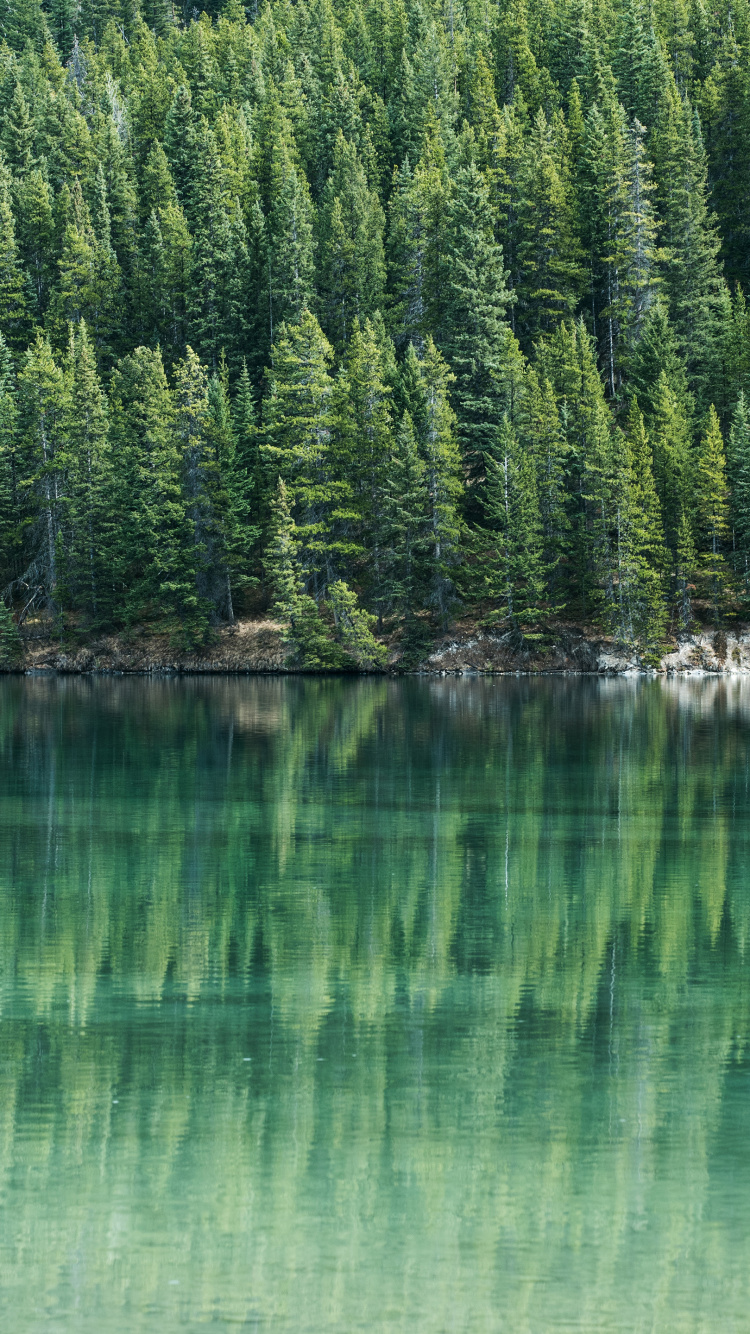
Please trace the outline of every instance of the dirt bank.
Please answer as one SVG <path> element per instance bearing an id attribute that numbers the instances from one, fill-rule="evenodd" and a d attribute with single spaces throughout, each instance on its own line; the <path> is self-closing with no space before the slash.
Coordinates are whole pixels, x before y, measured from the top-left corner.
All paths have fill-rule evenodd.
<path id="1" fill-rule="evenodd" d="M 508 638 L 481 632 L 475 623 L 463 622 L 435 643 L 433 651 L 411 670 L 421 673 L 501 674 L 506 673 L 590 673 L 612 675 L 632 675 L 644 673 L 750 675 L 750 628 L 742 627 L 726 633 L 703 632 L 681 637 L 668 646 L 658 666 L 643 663 L 635 653 L 596 633 L 595 628 L 561 624 L 553 628 L 548 645 L 519 652 Z M 234 673 L 286 673 L 282 627 L 270 619 L 242 621 L 217 631 L 214 642 L 198 652 L 177 650 L 168 636 L 145 632 L 103 636 L 78 647 L 62 646 L 52 638 L 32 638 L 25 641 L 23 659 L 15 668 L 24 672 L 169 674 Z M 398 645 L 390 645 L 389 671 L 403 671 Z"/>

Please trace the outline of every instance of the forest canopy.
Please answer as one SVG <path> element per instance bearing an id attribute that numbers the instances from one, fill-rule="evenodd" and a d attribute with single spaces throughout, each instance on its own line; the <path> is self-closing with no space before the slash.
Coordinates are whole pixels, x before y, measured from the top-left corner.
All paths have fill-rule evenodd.
<path id="1" fill-rule="evenodd" d="M 64 637 L 155 624 L 196 645 L 239 613 L 277 615 L 301 666 L 382 665 L 384 633 L 414 655 L 461 610 L 518 646 L 543 641 L 560 618 L 594 624 L 650 655 L 670 633 L 745 615 L 750 592 L 750 323 L 744 294 L 750 266 L 750 7 L 746 0 L 707 7 L 699 0 L 318 0 L 180 8 L 164 0 L 1 0 L 0 30 L 0 655 L 11 656 L 21 628 L 42 617 Z"/>

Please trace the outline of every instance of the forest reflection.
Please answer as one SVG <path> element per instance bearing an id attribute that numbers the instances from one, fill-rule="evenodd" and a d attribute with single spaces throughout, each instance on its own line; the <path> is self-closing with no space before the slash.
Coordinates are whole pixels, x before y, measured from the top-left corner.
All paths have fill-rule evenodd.
<path id="1" fill-rule="evenodd" d="M 75 1328 L 180 1328 L 180 1321 L 254 1328 L 449 1328 L 704 1329 L 719 1299 L 724 1329 L 740 1328 L 746 1312 L 749 1175 L 742 1126 L 748 1082 L 748 849 L 750 686 L 741 681 L 269 679 L 97 680 L 3 680 L 0 694 L 0 1295 L 17 1303 L 18 1330 L 37 1328 L 38 1310 Z"/>

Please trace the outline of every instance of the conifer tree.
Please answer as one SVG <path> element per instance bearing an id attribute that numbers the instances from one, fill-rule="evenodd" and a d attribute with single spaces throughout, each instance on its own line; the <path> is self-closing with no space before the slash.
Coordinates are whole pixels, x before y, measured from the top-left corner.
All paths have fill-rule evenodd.
<path id="1" fill-rule="evenodd" d="M 652 401 L 651 428 L 654 458 L 654 473 L 662 509 L 666 541 L 674 555 L 677 551 L 679 528 L 682 513 L 690 503 L 691 440 L 689 426 L 683 407 L 668 381 L 666 371 L 661 371 Z"/>
<path id="2" fill-rule="evenodd" d="M 418 430 L 420 455 L 424 464 L 428 506 L 428 542 L 427 565 L 430 588 L 430 602 L 441 624 L 446 625 L 454 595 L 456 567 L 459 561 L 461 524 L 458 508 L 461 490 L 460 463 L 455 426 L 455 416 L 449 402 L 449 389 L 453 377 L 431 338 L 427 339 L 423 360 L 419 364 L 419 408 L 412 418 Z"/>
<path id="3" fill-rule="evenodd" d="M 694 502 L 697 557 L 712 609 L 714 622 L 718 624 L 729 593 L 729 573 L 725 552 L 729 529 L 729 499 L 726 475 L 726 460 L 723 441 L 718 417 L 712 404 L 709 413 L 706 428 L 697 453 L 695 475 L 696 484 Z"/>
<path id="4" fill-rule="evenodd" d="M 395 435 L 393 449 L 388 461 L 383 487 L 383 561 L 384 571 L 382 594 L 388 608 L 405 617 L 405 639 L 409 645 L 417 638 L 417 613 L 428 604 L 428 557 L 430 542 L 428 497 L 424 464 L 420 457 L 412 419 L 408 411 L 404 411 Z"/>
<path id="5" fill-rule="evenodd" d="M 285 141 L 282 139 L 273 146 L 270 165 L 270 203 L 264 235 L 263 268 L 263 306 L 267 314 L 264 346 L 270 348 L 278 328 L 284 322 L 298 322 L 304 310 L 311 305 L 313 290 L 313 227 L 314 211 L 306 178 Z"/>
<path id="6" fill-rule="evenodd" d="M 399 168 L 394 169 L 390 205 L 387 245 L 388 281 L 387 303 L 389 326 L 397 348 L 401 349 L 411 342 L 418 346 L 423 344 L 426 306 L 425 283 L 426 205 L 419 178 L 415 179 L 407 156 Z"/>
<path id="7" fill-rule="evenodd" d="M 573 314 L 581 287 L 581 253 L 570 183 L 562 150 L 560 122 L 551 125 L 540 108 L 526 142 L 519 182 L 517 213 L 517 328 L 526 348 L 538 335 L 553 330 L 561 319 Z"/>
<path id="8" fill-rule="evenodd" d="M 205 127 L 197 140 L 190 214 L 190 221 L 194 240 L 189 295 L 189 312 L 192 336 L 213 369 L 217 369 L 220 349 L 227 343 L 223 306 L 234 269 L 238 267 L 241 275 L 248 262 L 240 241 L 239 253 L 232 255 L 230 224 L 222 199 L 223 175 L 215 138 L 211 130 Z"/>
<path id="9" fill-rule="evenodd" d="M 19 561 L 22 553 L 25 521 L 29 516 L 24 497 L 22 463 L 19 455 L 17 394 L 13 365 L 8 347 L 0 334 L 0 587 L 6 587 L 20 571 Z"/>
<path id="10" fill-rule="evenodd" d="M 455 378 L 452 398 L 457 416 L 458 437 L 465 469 L 472 478 L 481 477 L 485 456 L 491 447 L 504 412 L 511 411 L 521 372 L 521 358 L 504 316 L 509 300 L 501 248 L 495 243 L 488 193 L 478 169 L 472 164 L 457 171 L 448 227 L 448 275 L 442 347 Z"/>
<path id="11" fill-rule="evenodd" d="M 39 333 L 25 355 L 19 377 L 24 483 L 36 496 L 35 520 L 30 540 L 27 544 L 27 564 L 19 579 L 23 591 L 36 606 L 49 608 L 56 617 L 62 612 L 60 597 L 60 556 L 67 502 L 66 482 L 67 460 L 66 446 L 67 388 L 62 370 L 56 363 L 48 340 Z"/>
<path id="12" fill-rule="evenodd" d="M 257 548 L 268 514 L 270 488 L 265 465 L 266 459 L 261 449 L 261 431 L 258 425 L 256 407 L 247 364 L 243 362 L 232 406 L 233 431 L 236 443 L 235 462 L 235 510 L 239 527 L 246 536 L 247 561 L 260 558 Z"/>
<path id="13" fill-rule="evenodd" d="M 120 361 L 113 374 L 110 397 L 112 449 L 116 511 L 122 520 L 118 526 L 115 555 L 116 585 L 121 601 L 121 613 L 127 624 L 160 617 L 175 625 L 183 618 L 186 602 L 195 602 L 195 572 L 185 568 L 185 550 L 189 535 L 181 474 L 181 461 L 174 424 L 174 406 L 159 352 L 141 347 Z"/>
<path id="14" fill-rule="evenodd" d="M 327 585 L 335 580 L 337 560 L 351 554 L 352 544 L 347 530 L 352 517 L 349 483 L 337 476 L 331 462 L 334 442 L 333 385 L 329 372 L 333 352 L 312 312 L 305 311 L 298 325 L 282 325 L 272 352 L 272 362 L 268 374 L 268 392 L 264 408 L 264 449 L 270 471 L 275 471 L 286 483 L 296 522 L 302 566 L 316 602 L 325 595 Z"/>
<path id="15" fill-rule="evenodd" d="M 260 533 L 259 515 L 256 508 L 252 474 L 248 473 L 245 452 L 238 450 L 238 442 L 230 395 L 227 362 L 222 356 L 218 373 L 211 376 L 208 385 L 208 405 L 206 433 L 218 471 L 219 494 L 222 502 L 218 516 L 223 519 L 223 540 L 229 577 L 229 596 L 225 610 L 235 610 L 236 594 L 241 594 L 257 582 L 254 572 L 255 550 Z"/>
<path id="16" fill-rule="evenodd" d="M 374 313 L 382 303 L 385 269 L 383 246 L 384 215 L 376 194 L 370 190 L 362 163 L 355 147 L 339 132 L 334 151 L 333 169 L 323 196 L 320 221 L 320 298 L 323 323 L 335 346 L 344 346 L 349 339 L 355 317 L 363 320 Z"/>
<path id="17" fill-rule="evenodd" d="M 12 99 L 5 115 L 0 142 L 5 160 L 13 172 L 18 177 L 24 177 L 34 165 L 33 152 L 35 130 L 21 82 L 17 79 L 14 89 Z"/>
<path id="18" fill-rule="evenodd" d="M 568 511 L 569 497 L 567 488 L 570 447 L 565 438 L 553 385 L 547 376 L 541 380 L 532 366 L 527 372 L 518 438 L 536 461 L 536 481 L 543 538 L 543 561 L 551 607 L 559 610 L 559 602 L 563 597 L 563 564 L 567 557 L 570 526 Z"/>
<path id="19" fill-rule="evenodd" d="M 82 320 L 86 322 L 99 356 L 106 361 L 112 357 L 117 341 L 117 321 L 122 285 L 122 276 L 111 243 L 106 208 L 102 217 L 101 235 L 97 237 L 93 228 L 89 209 L 83 197 L 80 182 L 76 179 L 73 190 L 71 215 L 64 228 L 61 255 L 58 262 L 59 276 L 51 304 L 52 325 L 61 343 L 68 324 L 78 325 Z"/>
<path id="20" fill-rule="evenodd" d="M 63 556 L 66 599 L 92 623 L 110 622 L 113 614 L 113 526 L 111 512 L 111 468 L 108 435 L 107 403 L 97 372 L 95 354 L 84 322 L 72 333 L 69 357 L 66 437 L 68 498 Z"/>
<path id="21" fill-rule="evenodd" d="M 26 306 L 23 275 L 15 232 L 15 224 L 11 206 L 9 173 L 0 163 L 0 332 L 12 348 L 19 348 L 24 344 L 27 331 Z"/>
<path id="22" fill-rule="evenodd" d="M 583 150 L 582 179 L 586 242 L 590 258 L 592 288 L 591 293 L 593 327 L 606 368 L 609 397 L 615 398 L 622 385 L 623 373 L 642 332 L 644 320 L 655 299 L 658 284 L 656 238 L 651 164 L 645 154 L 643 126 L 636 120 L 629 129 L 622 106 L 611 105 L 604 114 L 594 105 L 587 118 Z"/>
<path id="23" fill-rule="evenodd" d="M 477 545 L 482 597 L 492 604 L 486 623 L 506 627 L 515 646 L 540 638 L 539 628 L 545 613 L 546 589 L 542 526 L 533 457 L 521 446 L 516 432 L 506 416 L 501 424 L 497 447 L 487 463 L 487 476 L 483 491 L 484 520 Z"/>
<path id="24" fill-rule="evenodd" d="M 693 628 L 693 595 L 695 588 L 693 581 L 695 577 L 696 555 L 692 523 L 687 509 L 683 508 L 680 513 L 678 524 L 675 562 L 677 593 L 678 616 L 681 629 L 687 631 Z"/>
<path id="25" fill-rule="evenodd" d="M 387 654 L 385 646 L 379 643 L 372 632 L 376 619 L 360 606 L 355 592 L 343 580 L 338 580 L 329 588 L 329 597 L 334 619 L 336 636 L 344 651 L 361 670 L 383 669 Z"/>
<path id="26" fill-rule="evenodd" d="M 265 576 L 272 596 L 271 612 L 285 622 L 293 623 L 303 586 L 302 574 L 297 552 L 296 531 L 287 490 L 284 480 L 279 476 L 275 493 L 272 499 L 269 529 L 269 538 L 266 548 L 264 563 Z"/>
<path id="27" fill-rule="evenodd" d="M 619 632 L 622 638 L 652 653 L 658 649 L 664 637 L 667 621 L 665 578 L 669 562 L 663 534 L 661 509 L 654 480 L 651 448 L 637 401 L 632 399 L 625 438 L 625 462 L 627 471 L 619 498 L 618 517 L 618 574 Z"/>
<path id="28" fill-rule="evenodd" d="M 50 187 L 39 168 L 27 174 L 16 186 L 15 191 L 18 247 L 26 275 L 29 312 L 36 323 L 42 323 L 47 307 L 51 288 L 57 272 L 55 261 L 55 225 Z"/>
<path id="29" fill-rule="evenodd" d="M 189 217 L 191 213 L 197 161 L 196 144 L 197 129 L 190 90 L 182 83 L 176 91 L 166 120 L 164 140 L 164 147 L 169 163 L 179 202 Z"/>
<path id="30" fill-rule="evenodd" d="M 213 621 L 234 620 L 227 557 L 227 531 L 230 519 L 230 501 L 221 468 L 220 452 L 222 440 L 215 428 L 211 432 L 207 372 L 192 348 L 188 347 L 185 358 L 175 367 L 175 427 L 181 464 L 186 517 L 189 533 L 189 547 L 184 559 L 185 572 L 193 572 L 194 592 L 183 595 L 185 619 L 191 633 L 199 637 L 203 635 L 206 616 Z"/>
<path id="31" fill-rule="evenodd" d="M 344 665 L 344 656 L 339 646 L 333 643 L 328 629 L 322 620 L 316 600 L 304 591 L 304 578 L 299 560 L 296 526 L 292 517 L 289 498 L 283 479 L 279 476 L 271 507 L 269 538 L 264 562 L 266 579 L 273 596 L 272 613 L 280 619 L 285 627 L 285 642 L 290 650 L 288 664 L 312 671 L 339 668 Z"/>
<path id="32" fill-rule="evenodd" d="M 734 567 L 742 590 L 743 599 L 746 603 L 750 597 L 750 413 L 745 396 L 741 391 L 736 407 L 730 432 L 728 458 L 728 474 L 731 484 L 731 518 Z"/>
<path id="33" fill-rule="evenodd" d="M 687 424 L 690 420 L 695 406 L 689 392 L 684 362 L 679 353 L 675 334 L 669 318 L 666 302 L 659 296 L 645 314 L 640 335 L 628 359 L 627 368 L 628 391 L 637 397 L 649 433 L 651 432 L 657 399 L 660 393 L 659 382 L 663 372 L 668 387 L 683 411 Z"/>
<path id="34" fill-rule="evenodd" d="M 708 166 L 712 201 L 720 227 L 725 273 L 730 282 L 747 282 L 750 271 L 747 254 L 750 232 L 748 227 L 746 189 L 750 173 L 750 88 L 748 82 L 746 44 L 738 41 L 736 28 L 730 23 L 724 33 L 711 72 L 701 91 L 702 114 L 707 123 Z"/>
<path id="35" fill-rule="evenodd" d="M 666 105 L 656 140 L 658 177 L 663 199 L 664 230 L 663 243 L 667 251 L 664 279 L 672 318 L 692 385 L 704 400 L 714 386 L 721 349 L 722 323 L 726 313 L 726 290 L 723 286 L 718 259 L 720 244 L 715 221 L 709 210 L 706 158 L 699 119 L 689 104 L 672 95 Z"/>
<path id="36" fill-rule="evenodd" d="M 4 602 L 0 598 L 0 670 L 11 670 L 19 665 L 22 658 L 23 648 L 21 639 L 18 629 L 11 612 Z"/>
<path id="37" fill-rule="evenodd" d="M 357 538 L 370 570 L 366 580 L 382 616 L 385 571 L 384 558 L 384 488 L 393 441 L 392 418 L 392 386 L 396 376 L 395 360 L 392 345 L 386 333 L 382 318 L 379 314 L 374 321 L 366 320 L 362 328 L 355 318 L 342 374 L 338 378 L 335 397 L 337 452 L 337 470 L 342 480 L 348 480 L 357 517 Z"/>

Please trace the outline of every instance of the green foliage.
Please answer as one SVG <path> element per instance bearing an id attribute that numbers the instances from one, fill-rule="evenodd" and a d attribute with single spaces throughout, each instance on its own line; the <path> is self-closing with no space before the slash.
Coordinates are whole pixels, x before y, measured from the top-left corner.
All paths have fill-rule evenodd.
<path id="1" fill-rule="evenodd" d="M 383 668 L 386 658 L 386 648 L 375 639 L 372 630 L 377 618 L 360 607 L 356 594 L 344 581 L 338 580 L 328 590 L 337 636 L 344 650 L 360 668 L 367 670 Z"/>
<path id="2" fill-rule="evenodd" d="M 750 324 L 740 283 L 747 278 L 750 135 L 747 16 L 606 0 L 594 11 L 520 1 L 500 7 L 414 5 L 212 6 L 201 16 L 151 0 L 138 6 L 88 0 L 78 9 L 28 0 L 3 8 L 0 107 L 0 584 L 69 625 L 164 623 L 195 643 L 237 612 L 261 612 L 274 531 L 273 492 L 285 482 L 307 634 L 342 661 L 330 589 L 357 589 L 361 614 L 415 647 L 457 613 L 507 616 L 517 638 L 552 617 L 591 619 L 649 654 L 662 639 L 670 605 L 684 625 L 696 614 L 726 617 L 749 582 L 744 407 L 750 388 Z M 718 435 L 730 442 L 722 475 Z"/>
<path id="3" fill-rule="evenodd" d="M 285 629 L 285 642 L 289 650 L 287 661 L 290 666 L 312 671 L 341 668 L 346 662 L 341 650 L 332 640 L 329 628 L 323 621 L 317 604 L 311 596 L 303 591 L 303 576 L 298 555 L 299 541 L 284 480 L 279 476 L 276 492 L 271 504 L 271 518 L 265 558 L 265 574 L 273 599 L 271 611 L 280 619 Z"/>
<path id="4" fill-rule="evenodd" d="M 484 525 L 477 536 L 476 551 L 480 598 L 489 601 L 491 609 L 485 618 L 487 624 L 503 626 L 509 629 L 513 641 L 519 645 L 540 638 L 539 628 L 545 616 L 546 588 L 543 535 L 536 476 L 533 456 L 521 446 L 516 433 L 506 417 L 502 423 L 494 453 L 487 461 L 487 476 L 483 492 Z"/>
<path id="5" fill-rule="evenodd" d="M 723 439 L 717 414 L 712 404 L 709 410 L 707 425 L 699 446 L 696 464 L 696 488 L 694 500 L 694 518 L 697 555 L 701 574 L 712 609 L 714 621 L 717 625 L 724 610 L 729 590 L 729 572 L 725 549 L 729 535 L 729 493 L 726 475 L 726 460 Z"/>
<path id="6" fill-rule="evenodd" d="M 744 601 L 750 599 L 750 413 L 745 396 L 741 391 L 730 430 L 728 458 L 728 471 L 731 482 L 731 516 L 733 535 L 734 568 L 739 578 Z"/>
<path id="7" fill-rule="evenodd" d="M 19 666 L 22 658 L 23 648 L 19 631 L 11 612 L 2 600 L 0 600 L 0 669 L 10 670 Z"/>

